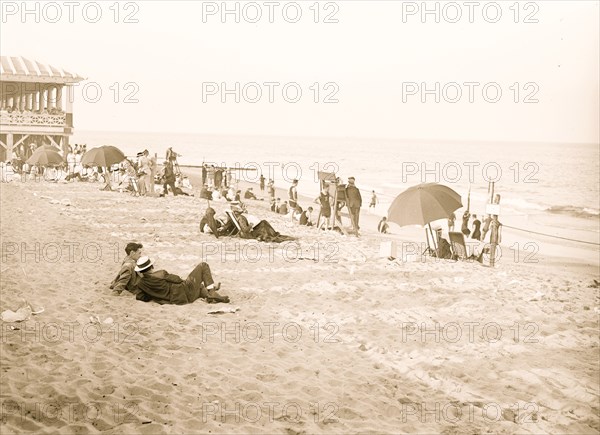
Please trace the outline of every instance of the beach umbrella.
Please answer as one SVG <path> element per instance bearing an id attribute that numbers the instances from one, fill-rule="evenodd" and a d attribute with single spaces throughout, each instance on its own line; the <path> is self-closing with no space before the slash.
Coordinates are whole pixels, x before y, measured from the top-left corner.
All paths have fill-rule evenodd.
<path id="1" fill-rule="evenodd" d="M 64 161 L 63 157 L 57 152 L 43 147 L 39 147 L 27 160 L 26 163 L 33 165 L 47 166 L 56 165 L 61 165 Z"/>
<path id="2" fill-rule="evenodd" d="M 121 163 L 126 158 L 122 151 L 113 146 L 102 146 L 100 147 L 92 148 L 85 153 L 81 160 L 82 165 L 97 166 L 105 167 L 105 175 L 106 185 L 102 190 L 112 190 L 108 168 L 115 164 Z"/>
<path id="3" fill-rule="evenodd" d="M 432 238 L 435 245 L 435 240 L 430 223 L 435 220 L 447 218 L 456 210 L 462 207 L 461 197 L 458 193 L 446 186 L 435 183 L 425 183 L 408 188 L 395 198 L 388 210 L 388 220 L 401 226 L 412 225 L 428 225 Z"/>
<path id="4" fill-rule="evenodd" d="M 100 147 L 92 148 L 85 153 L 81 160 L 82 165 L 109 167 L 115 164 L 121 163 L 126 158 L 122 151 L 113 146 L 102 146 Z"/>

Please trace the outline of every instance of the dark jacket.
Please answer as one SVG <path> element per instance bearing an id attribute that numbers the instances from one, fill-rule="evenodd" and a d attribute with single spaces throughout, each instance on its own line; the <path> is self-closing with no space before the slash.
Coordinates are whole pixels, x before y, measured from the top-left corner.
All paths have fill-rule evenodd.
<path id="1" fill-rule="evenodd" d="M 348 207 L 353 208 L 360 208 L 362 205 L 362 198 L 359 190 L 356 186 L 352 185 L 348 185 L 346 189 L 346 199 Z"/>
<path id="2" fill-rule="evenodd" d="M 173 165 L 170 161 L 165 164 L 164 171 L 164 176 L 166 181 L 169 182 L 173 182 L 175 181 L 175 177 L 173 169 Z"/>
<path id="3" fill-rule="evenodd" d="M 173 304 L 180 305 L 192 302 L 200 296 L 194 294 L 194 290 L 190 284 L 177 275 L 170 274 L 164 270 L 159 270 L 142 273 L 142 277 L 138 283 L 138 289 L 142 291 L 138 296 L 142 295 L 161 304 Z"/>
<path id="4" fill-rule="evenodd" d="M 218 229 L 219 225 L 218 224 L 214 217 L 215 215 L 215 210 L 209 207 L 200 222 L 200 231 L 203 232 L 205 225 L 208 225 L 212 232 L 215 237 L 219 238 Z"/>

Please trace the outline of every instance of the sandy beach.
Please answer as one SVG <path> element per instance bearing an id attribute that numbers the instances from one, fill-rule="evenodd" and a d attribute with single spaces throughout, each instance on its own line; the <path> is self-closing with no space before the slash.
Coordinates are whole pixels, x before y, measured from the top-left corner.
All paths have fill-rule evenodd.
<path id="1" fill-rule="evenodd" d="M 2 322 L 2 433 L 221 433 L 338 433 L 598 433 L 600 427 L 598 348 L 599 289 L 591 287 L 599 275 L 592 250 L 590 264 L 545 255 L 535 264 L 503 260 L 493 269 L 474 262 L 435 261 L 431 257 L 390 260 L 378 256 L 382 240 L 418 241 L 422 231 L 415 231 L 413 240 L 405 235 L 382 236 L 373 231 L 376 216 L 362 215 L 364 230 L 360 238 L 320 232 L 291 223 L 267 209 L 268 201 L 250 201 L 249 212 L 267 220 L 281 233 L 297 237 L 299 242 L 274 245 L 236 238 L 218 239 L 199 233 L 198 224 L 207 202 L 196 197 L 141 198 L 114 192 L 101 192 L 97 183 L 1 183 L 2 214 L 1 311 L 18 309 L 24 298 L 38 314 L 21 323 Z M 199 261 L 207 261 L 232 304 L 207 304 L 201 300 L 181 307 L 136 301 L 132 295 L 112 296 L 109 285 L 125 255 L 125 243 L 138 240 L 158 267 L 185 277 Z M 212 202 L 219 214 L 227 203 Z"/>

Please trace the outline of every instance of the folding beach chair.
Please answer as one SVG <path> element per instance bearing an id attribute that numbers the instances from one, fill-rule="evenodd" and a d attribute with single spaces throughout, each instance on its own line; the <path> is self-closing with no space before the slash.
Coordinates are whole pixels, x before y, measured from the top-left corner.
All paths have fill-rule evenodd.
<path id="1" fill-rule="evenodd" d="M 461 260 L 468 260 L 468 253 L 463 232 L 449 232 L 449 237 L 452 250 L 453 256 Z"/>
<path id="2" fill-rule="evenodd" d="M 441 233 L 437 229 L 433 235 L 431 228 L 426 227 L 425 230 L 427 244 L 427 248 L 423 251 L 422 256 L 429 255 L 434 257 L 438 257 L 438 250 Z M 432 239 L 433 236 L 436 239 Z"/>
<path id="3" fill-rule="evenodd" d="M 225 235 L 229 236 L 241 233 L 241 226 L 236 218 L 234 214 L 231 210 L 225 210 L 225 212 L 228 217 L 230 222 L 234 223 L 234 227 L 229 231 L 225 234 Z"/>
<path id="4" fill-rule="evenodd" d="M 138 187 L 138 182 L 137 178 L 130 176 L 129 177 L 128 175 L 130 184 L 133 190 L 133 194 L 137 196 L 140 192 L 139 185 Z"/>

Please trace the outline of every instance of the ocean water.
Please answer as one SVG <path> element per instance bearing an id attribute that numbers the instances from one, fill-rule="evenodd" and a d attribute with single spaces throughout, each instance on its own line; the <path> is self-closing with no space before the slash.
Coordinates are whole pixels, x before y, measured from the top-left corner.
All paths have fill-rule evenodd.
<path id="1" fill-rule="evenodd" d="M 559 228 L 566 226 L 590 233 L 590 240 L 597 241 L 599 229 L 600 161 L 600 147 L 596 144 L 579 144 L 439 142 L 348 138 L 302 138 L 280 137 L 211 136 L 188 134 L 99 132 L 77 131 L 70 143 L 87 143 L 88 148 L 101 145 L 115 145 L 131 156 L 144 149 L 156 154 L 161 162 L 167 148 L 171 147 L 180 154 L 179 163 L 183 165 L 199 165 L 205 162 L 232 167 L 256 168 L 256 171 L 238 172 L 243 180 L 256 181 L 261 171 L 268 178 L 274 178 L 276 185 L 286 187 L 294 177 L 300 179 L 299 190 L 302 194 L 318 195 L 317 170 L 335 172 L 345 181 L 348 176 L 354 176 L 358 187 L 363 191 L 363 201 L 368 204 L 371 190 L 376 190 L 380 203 L 376 210 L 383 215 L 393 198 L 408 187 L 423 182 L 440 182 L 462 194 L 464 206 L 470 189 L 471 213 L 483 214 L 488 197 L 488 181 L 495 181 L 495 191 L 501 195 L 502 217 L 522 216 L 547 226 Z M 198 169 L 185 169 L 184 171 L 201 171 Z"/>

